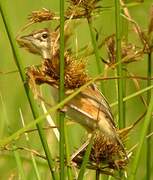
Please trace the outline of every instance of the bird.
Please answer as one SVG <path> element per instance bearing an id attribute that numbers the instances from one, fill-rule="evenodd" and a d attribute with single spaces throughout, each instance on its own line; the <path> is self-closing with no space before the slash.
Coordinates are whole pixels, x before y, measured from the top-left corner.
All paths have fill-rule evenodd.
<path id="1" fill-rule="evenodd" d="M 71 119 L 80 124 L 90 133 L 94 132 L 96 129 L 100 132 L 107 138 L 111 141 L 119 145 L 123 152 L 126 154 L 126 151 L 122 142 L 118 134 L 111 109 L 107 100 L 103 94 L 102 94 L 94 83 L 92 83 L 72 99 L 65 105 L 66 109 L 66 113 Z M 40 55 L 45 63 L 50 65 L 45 65 L 46 71 L 51 76 L 57 80 L 59 80 L 59 33 L 57 30 L 52 32 L 49 29 L 45 28 L 43 29 L 37 30 L 27 35 L 18 37 L 17 41 L 20 46 L 26 48 L 30 52 L 34 54 Z M 69 69 L 67 66 L 71 63 L 65 60 L 65 68 L 67 68 L 65 73 L 65 77 L 71 78 L 72 75 L 71 70 L 76 67 L 73 64 L 73 68 L 70 65 Z M 84 73 L 85 80 L 77 86 L 79 87 L 84 84 L 88 80 L 88 76 Z M 58 92 L 57 83 L 54 91 Z M 79 78 L 80 74 L 76 77 L 77 71 L 77 67 L 75 73 L 76 71 L 75 77 Z M 81 72 L 82 74 L 85 68 Z M 69 83 L 67 79 L 65 80 Z M 70 87 L 70 85 L 67 86 Z"/>

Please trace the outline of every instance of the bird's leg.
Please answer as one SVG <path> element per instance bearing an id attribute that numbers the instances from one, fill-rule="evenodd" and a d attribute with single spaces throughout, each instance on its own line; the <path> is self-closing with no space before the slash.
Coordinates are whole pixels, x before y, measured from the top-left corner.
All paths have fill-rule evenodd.
<path id="1" fill-rule="evenodd" d="M 86 149 L 90 142 L 91 136 L 89 136 L 85 143 L 84 142 L 82 146 L 81 144 L 81 148 L 80 146 L 78 150 L 77 148 L 77 151 L 73 153 L 71 157 L 71 161 L 72 161 L 78 156 L 80 152 L 84 151 Z"/>

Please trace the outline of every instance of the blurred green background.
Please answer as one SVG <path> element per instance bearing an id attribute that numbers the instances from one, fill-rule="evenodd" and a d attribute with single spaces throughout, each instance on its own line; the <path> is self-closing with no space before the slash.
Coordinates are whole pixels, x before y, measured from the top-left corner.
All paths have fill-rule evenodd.
<path id="1" fill-rule="evenodd" d="M 28 123 L 32 121 L 31 111 L 28 104 L 20 77 L 16 67 L 11 48 L 2 18 L 0 16 L 0 94 L 1 98 L 0 103 L 0 107 L 1 111 L 0 116 L 0 137 L 1 139 L 18 130 L 22 127 L 21 119 L 19 111 L 21 108 L 25 122 Z M 5 14 L 9 26 L 9 30 L 13 35 L 14 39 L 15 39 L 20 29 L 26 24 L 28 15 L 34 10 L 39 10 L 42 8 L 50 9 L 58 13 L 59 11 L 59 2 L 52 0 L 32 0 L 34 1 L 26 0 L 12 0 L 14 1 L 6 0 L 1 0 L 1 4 Z M 12 152 L 6 151 L 0 151 L 0 179 L 18 179 L 18 175 L 17 166 Z M 115 32 L 114 15 L 114 8 L 103 11 L 102 15 L 94 19 L 94 23 L 97 30 L 101 30 L 101 35 L 103 39 Z M 142 29 L 146 30 L 149 22 L 149 11 L 153 0 L 145 0 L 142 4 L 129 7 L 130 12 L 135 21 L 139 24 Z M 145 110 L 144 106 L 138 97 L 128 100 L 126 107 L 126 124 L 129 125 L 137 119 Z M 83 141 L 83 138 L 86 133 L 79 125 L 74 124 L 68 128 L 69 140 L 71 152 Z M 80 20 L 78 25 L 75 30 L 75 37 L 77 37 L 79 47 L 81 47 L 85 44 L 91 41 L 90 35 L 86 20 Z M 22 49 L 18 48 L 18 53 L 19 53 L 21 62 L 25 68 L 33 64 L 39 64 L 41 59 L 40 57 L 28 53 Z M 141 61 L 132 63 L 127 66 L 129 71 L 135 74 L 135 75 L 146 76 L 146 63 L 147 65 L 146 56 Z M 35 175 L 32 168 L 29 153 L 24 151 L 19 151 L 21 156 L 25 171 L 27 175 L 27 179 L 35 179 Z M 109 103 L 116 101 L 116 93 L 114 81 L 105 81 L 104 84 L 105 90 L 105 94 L 109 101 Z M 47 162 L 36 157 L 42 180 L 43 179 L 50 179 L 49 171 L 47 166 Z M 36 150 L 43 154 L 39 138 L 37 132 L 29 133 L 31 148 Z M 139 134 L 141 127 L 141 122 L 131 133 L 128 140 L 128 147 L 131 147 L 139 142 Z M 138 168 L 137 179 L 145 179 L 145 145 L 141 157 L 140 165 Z M 57 147 L 58 145 L 55 140 L 53 133 L 50 130 L 46 132 L 50 146 L 54 156 L 58 156 Z M 95 57 L 93 56 L 88 57 L 88 72 L 94 77 L 97 73 L 97 69 L 95 63 Z M 47 22 L 44 23 L 33 25 L 22 34 L 26 34 L 36 29 L 44 27 L 48 27 L 52 29 L 53 23 Z M 129 42 L 135 43 L 139 46 L 139 40 L 132 30 L 131 24 L 129 27 Z M 132 80 L 127 80 L 127 95 L 135 92 L 136 90 Z M 24 135 L 14 142 L 19 146 L 26 146 L 25 138 Z M 101 5 L 111 7 L 114 2 L 110 0 L 103 0 Z M 51 98 L 50 90 L 46 85 L 42 90 Z M 140 87 L 142 88 L 146 87 L 146 81 L 140 81 Z M 112 107 L 113 115 L 117 115 L 117 107 Z M 75 47 L 74 42 L 74 38 L 69 46 Z M 92 179 L 93 176 L 86 175 L 86 179 Z M 113 76 L 113 70 L 108 73 Z M 100 53 L 105 57 L 107 54 Z M 149 160 L 153 162 L 153 158 Z"/>

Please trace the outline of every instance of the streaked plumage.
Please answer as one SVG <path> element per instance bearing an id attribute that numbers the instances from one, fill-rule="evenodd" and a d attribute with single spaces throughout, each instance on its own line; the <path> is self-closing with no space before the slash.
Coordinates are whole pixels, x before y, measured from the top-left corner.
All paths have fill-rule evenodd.
<path id="1" fill-rule="evenodd" d="M 120 145 L 121 149 L 125 152 L 124 147 L 121 141 L 118 136 L 115 126 L 113 115 L 112 116 L 111 110 L 108 103 L 106 99 L 103 95 L 97 88 L 94 84 L 92 84 L 89 86 L 84 90 L 76 96 L 68 103 L 66 104 L 67 114 L 73 120 L 84 126 L 89 132 L 93 132 L 97 130 L 98 130 L 107 138 L 111 141 L 112 141 Z M 49 63 L 51 65 L 45 67 L 45 72 L 48 72 L 50 70 L 49 66 L 51 66 L 55 72 L 55 75 L 57 72 L 57 80 L 59 80 L 59 45 L 58 41 L 57 34 L 56 32 L 52 33 L 47 29 L 43 29 L 38 31 L 32 33 L 32 34 L 18 38 L 18 43 L 22 46 L 20 47 L 25 47 L 29 51 L 35 54 L 41 55 L 45 62 Z M 69 73 L 69 70 L 65 69 L 65 77 L 73 75 L 74 74 Z M 66 64 L 64 68 L 67 68 Z M 49 76 L 52 76 L 51 72 Z M 58 91 L 58 88 L 56 88 L 56 91 Z M 52 73 L 54 73 L 53 70 Z"/>

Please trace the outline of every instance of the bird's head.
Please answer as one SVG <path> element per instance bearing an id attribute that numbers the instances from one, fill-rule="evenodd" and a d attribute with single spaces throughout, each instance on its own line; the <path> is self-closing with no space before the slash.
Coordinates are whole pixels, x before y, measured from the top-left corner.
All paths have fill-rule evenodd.
<path id="1" fill-rule="evenodd" d="M 47 29 L 42 29 L 38 31 L 35 31 L 32 33 L 31 34 L 19 37 L 17 37 L 17 41 L 20 46 L 25 48 L 26 49 L 30 52 L 34 54 L 36 54 L 40 55 L 45 59 L 50 59 L 51 57 L 51 34 L 49 30 Z"/>

